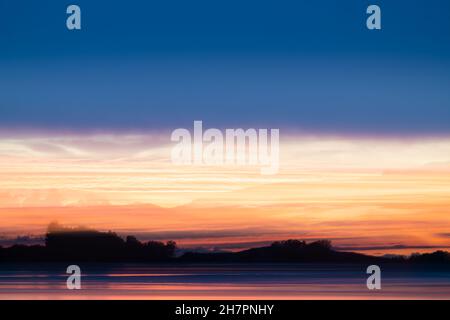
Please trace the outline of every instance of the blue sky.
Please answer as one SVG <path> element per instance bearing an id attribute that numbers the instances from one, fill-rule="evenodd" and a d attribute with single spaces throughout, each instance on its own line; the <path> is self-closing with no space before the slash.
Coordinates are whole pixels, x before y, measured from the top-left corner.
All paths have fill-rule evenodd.
<path id="1" fill-rule="evenodd" d="M 12 1 L 0 2 L 0 129 L 32 128 L 79 130 L 142 130 L 191 126 L 193 120 L 203 120 L 207 127 L 265 126 L 322 133 L 418 135 L 450 134 L 450 2 L 445 0 L 385 1 L 338 0 L 298 1 L 203 1 Z M 65 26 L 65 8 L 72 3 L 80 5 L 82 12 L 82 31 L 68 31 Z M 382 9 L 382 31 L 370 31 L 365 28 L 366 6 L 377 3 Z"/>

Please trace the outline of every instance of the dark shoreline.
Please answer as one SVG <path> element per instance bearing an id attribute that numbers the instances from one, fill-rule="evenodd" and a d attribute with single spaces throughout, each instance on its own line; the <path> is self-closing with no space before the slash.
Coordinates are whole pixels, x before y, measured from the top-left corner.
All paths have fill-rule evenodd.
<path id="1" fill-rule="evenodd" d="M 319 240 L 308 243 L 302 240 L 292 239 L 274 242 L 268 246 L 252 248 L 236 252 L 216 252 L 212 253 L 192 252 L 186 252 L 180 256 L 176 257 L 177 245 L 174 241 L 161 242 L 157 241 L 140 242 L 135 236 L 128 235 L 125 239 L 113 232 L 102 232 L 88 229 L 68 228 L 52 223 L 45 237 L 45 245 L 15 245 L 6 248 L 0 247 L 0 262 L 90 262 L 113 263 L 168 263 L 172 264 L 187 263 L 296 263 L 329 263 L 333 264 L 348 263 L 378 264 L 385 263 L 410 264 L 435 264 L 450 265 L 450 253 L 445 251 L 436 251 L 432 253 L 415 254 L 408 257 L 400 256 L 378 257 L 352 252 L 338 251 L 333 248 L 331 241 L 327 240 Z"/>

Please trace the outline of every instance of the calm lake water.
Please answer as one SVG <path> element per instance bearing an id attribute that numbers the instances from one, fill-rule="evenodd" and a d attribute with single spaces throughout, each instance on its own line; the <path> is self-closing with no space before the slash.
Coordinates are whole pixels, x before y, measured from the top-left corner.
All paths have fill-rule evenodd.
<path id="1" fill-rule="evenodd" d="M 380 266 L 382 271 L 382 290 L 368 290 L 366 286 L 366 266 L 352 265 L 290 264 L 226 265 L 172 265 L 128 264 L 80 264 L 82 271 L 82 290 L 67 290 L 66 285 L 67 274 L 65 272 L 67 265 L 59 264 L 0 264 L 0 299 L 450 299 L 450 268 L 438 268 L 426 266 Z"/>

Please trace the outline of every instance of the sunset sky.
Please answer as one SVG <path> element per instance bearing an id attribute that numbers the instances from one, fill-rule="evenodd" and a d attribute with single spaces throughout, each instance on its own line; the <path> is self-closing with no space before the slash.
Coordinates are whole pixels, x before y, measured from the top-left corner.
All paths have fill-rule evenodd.
<path id="1" fill-rule="evenodd" d="M 0 245 L 40 242 L 49 222 L 116 231 L 122 235 L 133 234 L 144 240 L 176 240 L 180 247 L 236 250 L 290 238 L 310 240 L 331 239 L 336 248 L 376 254 L 450 250 L 450 89 L 450 2 L 441 0 L 409 6 L 400 1 L 377 1 L 382 9 L 383 30 L 371 32 L 365 28 L 367 2 L 361 1 L 288 1 L 281 6 L 273 1 L 199 1 L 143 2 L 133 0 L 126 7 L 112 1 L 107 8 L 91 1 L 79 0 L 82 13 L 82 31 L 69 31 L 65 28 L 66 4 L 52 1 L 12 1 L 0 3 Z M 280 169 L 276 175 L 261 175 L 258 166 L 175 166 L 170 160 L 172 130 L 182 127 L 192 130 L 193 120 L 203 120 L 205 128 L 280 128 Z"/>
<path id="2" fill-rule="evenodd" d="M 176 166 L 171 163 L 170 155 L 171 145 L 159 142 L 169 134 L 103 135 L 28 136 L 2 139 L 0 146 L 0 199 L 2 204 L 0 229 L 4 240 L 26 235 L 41 236 L 50 220 L 73 226 L 83 225 L 102 230 L 113 230 L 123 234 L 135 234 L 141 239 L 176 240 L 182 247 L 199 247 L 223 249 L 237 249 L 288 238 L 315 239 L 325 238 L 333 240 L 335 246 L 351 250 L 372 250 L 376 253 L 424 251 L 450 247 L 449 225 L 450 221 L 450 138 L 420 139 L 385 139 L 303 136 L 294 136 L 284 139 L 281 144 L 280 171 L 275 175 L 261 175 L 258 166 Z"/>

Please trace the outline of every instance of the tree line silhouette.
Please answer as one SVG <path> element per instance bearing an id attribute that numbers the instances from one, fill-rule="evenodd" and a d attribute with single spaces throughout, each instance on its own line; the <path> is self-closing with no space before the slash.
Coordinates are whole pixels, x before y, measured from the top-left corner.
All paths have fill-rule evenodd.
<path id="1" fill-rule="evenodd" d="M 45 238 L 45 245 L 33 245 L 29 246 L 23 245 L 14 245 L 8 248 L 0 248 L 0 261 L 67 261 L 108 262 L 136 262 L 167 261 L 174 257 L 176 248 L 176 244 L 173 240 L 165 243 L 156 241 L 140 242 L 135 236 L 128 236 L 124 239 L 112 231 L 104 232 L 82 228 L 70 228 L 62 227 L 56 223 L 51 223 L 48 228 Z"/>
<path id="2" fill-rule="evenodd" d="M 176 257 L 177 244 L 173 241 L 162 242 L 156 241 L 141 242 L 135 236 L 127 236 L 125 239 L 113 232 L 102 232 L 90 229 L 61 227 L 56 223 L 51 223 L 45 237 L 45 245 L 15 245 L 6 248 L 0 247 L 0 262 L 18 262 L 22 261 L 33 262 L 72 261 L 95 262 L 166 262 L 207 263 L 214 262 L 221 263 L 282 262 L 349 263 L 378 263 L 385 262 L 408 263 L 423 263 L 450 264 L 450 253 L 443 251 L 437 251 L 432 253 L 416 254 L 409 257 L 379 257 L 350 252 L 335 251 L 330 240 L 321 240 L 308 243 L 298 240 L 277 241 L 268 246 L 244 250 L 237 252 L 221 252 L 211 253 L 187 252 L 180 256 Z"/>

